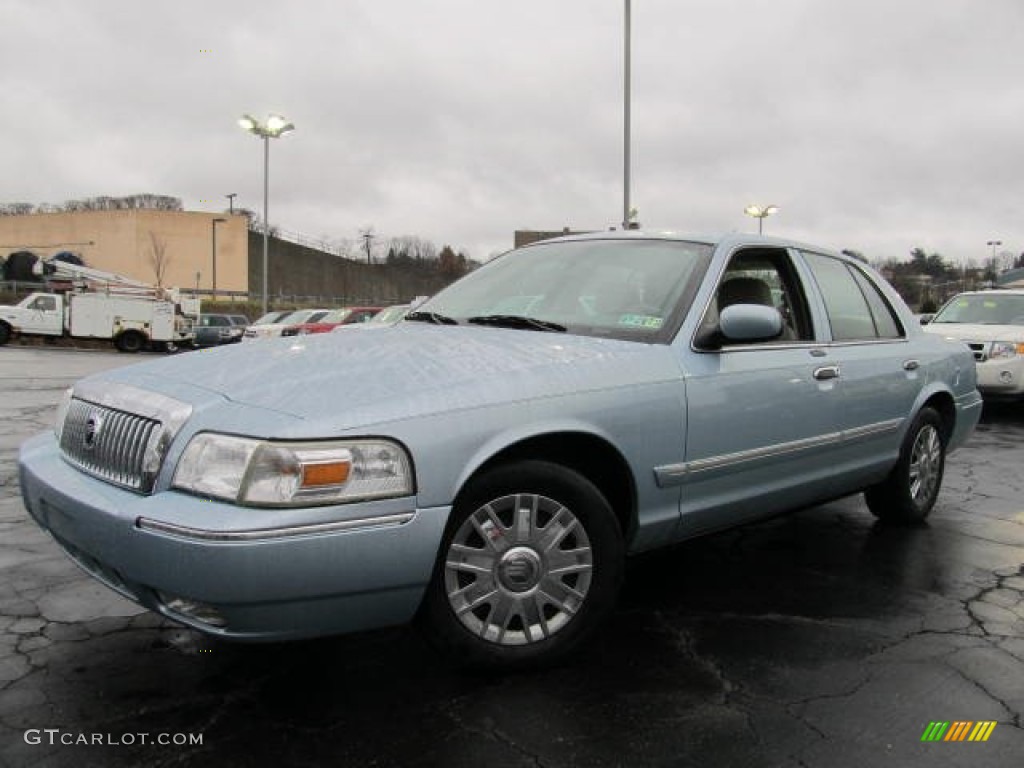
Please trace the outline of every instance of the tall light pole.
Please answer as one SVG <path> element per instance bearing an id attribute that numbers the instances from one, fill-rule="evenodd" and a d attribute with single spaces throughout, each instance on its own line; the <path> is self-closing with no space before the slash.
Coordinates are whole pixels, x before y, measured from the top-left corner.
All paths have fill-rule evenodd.
<path id="1" fill-rule="evenodd" d="M 294 125 L 281 116 L 274 114 L 269 115 L 265 122 L 261 123 L 250 115 L 246 114 L 238 120 L 238 124 L 245 130 L 264 140 L 264 199 L 263 232 L 262 287 L 262 311 L 265 315 L 268 311 L 268 262 L 269 240 L 269 139 L 278 138 L 285 134 L 294 130 Z"/>
<path id="2" fill-rule="evenodd" d="M 1003 245 L 1002 241 L 998 240 L 991 240 L 987 241 L 987 245 L 991 247 L 992 252 L 992 256 L 993 262 L 996 258 L 996 247 Z"/>
<path id="3" fill-rule="evenodd" d="M 627 231 L 631 226 L 630 178 L 631 174 L 631 4 L 630 0 L 624 0 L 624 102 L 624 145 L 623 200 L 623 209 L 622 228 Z"/>
<path id="4" fill-rule="evenodd" d="M 745 214 L 758 220 L 758 235 L 763 234 L 763 222 L 765 218 L 778 212 L 778 206 L 774 205 L 761 206 L 755 205 L 749 205 L 744 210 Z"/>
<path id="5" fill-rule="evenodd" d="M 991 268 L 995 274 L 996 266 L 996 248 L 1004 243 L 999 240 L 990 240 L 986 243 L 991 249 L 992 257 Z M 964 290 L 967 290 L 967 277 L 966 264 L 965 266 L 965 285 Z"/>
<path id="6" fill-rule="evenodd" d="M 212 294 L 213 300 L 216 300 L 217 288 L 217 225 L 226 221 L 224 218 L 215 218 L 211 220 L 212 243 Z"/>

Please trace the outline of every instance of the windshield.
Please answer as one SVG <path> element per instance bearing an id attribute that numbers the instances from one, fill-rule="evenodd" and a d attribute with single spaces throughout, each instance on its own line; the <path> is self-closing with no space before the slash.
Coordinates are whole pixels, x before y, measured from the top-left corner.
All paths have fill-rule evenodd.
<path id="1" fill-rule="evenodd" d="M 965 294 L 954 298 L 940 310 L 934 318 L 932 323 L 961 323 L 995 325 L 1024 325 L 1024 295 L 1004 294 Z"/>
<path id="2" fill-rule="evenodd" d="M 256 320 L 254 325 L 273 324 L 287 316 L 288 312 L 275 311 L 266 314 Z"/>
<path id="3" fill-rule="evenodd" d="M 371 318 L 368 322 L 375 324 L 387 324 L 396 322 L 402 319 L 409 310 L 409 305 L 397 305 L 385 308 Z"/>
<path id="4" fill-rule="evenodd" d="M 353 311 L 348 308 L 343 308 L 330 311 L 319 320 L 318 322 L 329 324 L 339 324 Z"/>
<path id="5" fill-rule="evenodd" d="M 708 244 L 663 240 L 633 240 L 611 239 L 543 243 L 511 251 L 460 280 L 410 313 L 409 318 L 437 322 L 465 322 L 540 330 L 564 330 L 577 334 L 653 341 L 681 309 L 680 300 L 699 268 L 705 265 L 712 249 Z M 510 322 L 524 317 L 535 323 Z"/>

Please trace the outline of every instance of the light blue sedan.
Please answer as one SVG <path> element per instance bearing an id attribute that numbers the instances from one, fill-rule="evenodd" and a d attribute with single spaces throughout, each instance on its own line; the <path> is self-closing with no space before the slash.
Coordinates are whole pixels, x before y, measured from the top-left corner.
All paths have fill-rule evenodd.
<path id="1" fill-rule="evenodd" d="M 886 521 L 919 521 L 929 514 L 939 494 L 946 454 L 966 441 L 981 412 L 973 359 L 965 345 L 924 333 L 894 291 L 864 263 L 808 245 L 752 236 L 702 237 L 635 231 L 563 238 L 508 252 L 433 297 L 396 326 L 241 345 L 119 369 L 79 381 L 60 408 L 56 429 L 26 442 L 21 451 L 21 489 L 30 513 L 80 566 L 105 584 L 156 612 L 213 635 L 248 640 L 279 640 L 344 632 L 419 620 L 438 645 L 470 664 L 511 667 L 551 661 L 571 652 L 613 608 L 628 555 L 863 490 L 869 510 Z"/>

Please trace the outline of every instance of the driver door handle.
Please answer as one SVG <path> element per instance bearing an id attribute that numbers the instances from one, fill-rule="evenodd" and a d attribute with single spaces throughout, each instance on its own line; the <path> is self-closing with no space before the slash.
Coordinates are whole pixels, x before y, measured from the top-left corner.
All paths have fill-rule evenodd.
<path id="1" fill-rule="evenodd" d="M 813 375 L 816 380 L 822 381 L 836 379 L 840 377 L 840 369 L 838 365 L 820 367 L 814 370 Z"/>

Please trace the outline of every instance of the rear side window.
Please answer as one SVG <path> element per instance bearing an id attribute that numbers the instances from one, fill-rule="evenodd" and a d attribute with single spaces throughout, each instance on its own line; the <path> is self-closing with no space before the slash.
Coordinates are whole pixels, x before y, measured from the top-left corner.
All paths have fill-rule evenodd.
<path id="1" fill-rule="evenodd" d="M 847 341 L 902 338 L 903 334 L 892 309 L 874 284 L 855 268 L 835 258 L 804 252 L 804 256 L 820 289 L 826 308 L 834 341 Z"/>
<path id="2" fill-rule="evenodd" d="M 904 335 L 894 311 L 874 283 L 867 278 L 861 271 L 853 267 L 848 267 L 854 275 L 861 290 L 866 299 L 874 321 L 878 338 L 893 339 L 900 338 Z"/>

